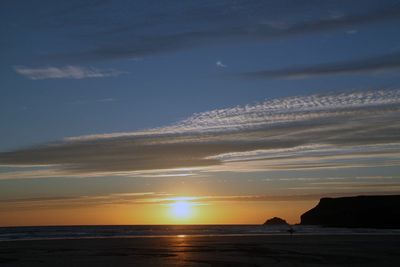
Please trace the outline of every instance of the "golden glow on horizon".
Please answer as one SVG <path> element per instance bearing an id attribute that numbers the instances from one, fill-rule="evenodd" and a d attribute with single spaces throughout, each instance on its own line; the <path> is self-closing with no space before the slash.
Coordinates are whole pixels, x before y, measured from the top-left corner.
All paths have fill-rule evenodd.
<path id="1" fill-rule="evenodd" d="M 9 203 L 2 205 L 0 202 L 0 226 L 46 225 L 116 225 L 121 224 L 125 225 L 130 224 L 261 224 L 267 219 L 275 216 L 284 218 L 291 223 L 298 223 L 301 214 L 315 206 L 317 200 L 295 201 L 281 201 L 263 202 L 241 201 L 212 201 L 207 202 L 195 197 L 177 197 L 168 199 L 166 203 L 162 203 L 158 202 L 154 203 L 150 202 L 134 204 L 115 204 L 92 206 L 75 206 L 51 207 L 47 208 L 43 207 L 34 207 L 30 206 L 22 210 L 20 206 L 14 207 L 12 212 Z"/>

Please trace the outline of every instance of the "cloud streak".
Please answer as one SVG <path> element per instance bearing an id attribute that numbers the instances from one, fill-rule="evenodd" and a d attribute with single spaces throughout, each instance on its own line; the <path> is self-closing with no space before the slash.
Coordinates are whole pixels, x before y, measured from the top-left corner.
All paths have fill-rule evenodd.
<path id="1" fill-rule="evenodd" d="M 137 58 L 178 51 L 206 44 L 240 40 L 253 41 L 268 41 L 278 38 L 317 33 L 340 29 L 346 30 L 350 27 L 390 20 L 396 20 L 400 18 L 400 8 L 398 4 L 385 3 L 374 8 L 365 8 L 362 4 L 350 3 L 342 5 L 343 13 L 339 16 L 329 16 L 325 11 L 333 7 L 322 2 L 307 3 L 294 1 L 289 4 L 285 3 L 255 3 L 247 1 L 241 1 L 234 3 L 229 1 L 216 4 L 183 4 L 170 10 L 173 5 L 155 13 L 150 7 L 145 18 L 138 15 L 136 19 L 128 18 L 123 19 L 118 15 L 110 19 L 106 25 L 102 15 L 102 19 L 95 17 L 91 20 L 81 22 L 91 31 L 82 33 L 77 39 L 89 44 L 76 52 L 59 52 L 48 55 L 46 59 L 70 61 L 93 61 Z M 159 34 L 162 28 L 163 35 Z M 302 16 L 298 14 L 304 14 L 309 16 Z M 126 8 L 130 8 L 129 4 Z"/>
<path id="2" fill-rule="evenodd" d="M 386 54 L 368 58 L 352 60 L 348 61 L 336 62 L 291 68 L 285 68 L 277 70 L 267 70 L 250 72 L 239 74 L 241 77 L 254 79 L 267 78 L 301 79 L 321 76 L 326 75 L 338 75 L 361 74 L 376 74 L 400 69 L 400 52 L 396 52 L 394 53 Z"/>
<path id="3" fill-rule="evenodd" d="M 28 78 L 32 80 L 57 79 L 74 79 L 97 78 L 112 77 L 120 75 L 124 73 L 124 72 L 112 69 L 107 70 L 103 70 L 91 67 L 68 66 L 62 67 L 46 67 L 36 68 L 20 66 L 13 67 L 17 73 Z"/>
<path id="4" fill-rule="evenodd" d="M 216 64 L 216 66 L 222 68 L 226 68 L 227 66 L 227 65 L 222 63 L 222 61 L 217 61 Z"/>
<path id="5" fill-rule="evenodd" d="M 400 144 L 400 90 L 383 90 L 325 95 L 315 95 L 269 100 L 262 103 L 200 113 L 169 126 L 134 132 L 103 134 L 73 137 L 57 142 L 20 150 L 0 153 L 0 165 L 51 165 L 63 173 L 74 175 L 100 175 L 129 172 L 157 171 L 164 169 L 195 168 L 213 171 L 235 170 L 241 166 L 245 169 L 252 170 L 335 168 L 361 166 L 383 166 L 400 164 L 399 148 Z"/>
<path id="6" fill-rule="evenodd" d="M 210 196 L 204 195 L 187 197 L 156 192 L 140 192 L 136 193 L 123 193 L 91 196 L 49 197 L 24 198 L 0 200 L 0 212 L 4 211 L 7 212 L 11 209 L 16 210 L 45 209 L 80 207 L 89 207 L 107 205 L 167 205 L 183 200 L 191 203 L 194 205 L 212 205 L 217 203 L 264 202 L 297 201 L 315 201 L 323 197 L 341 197 L 354 195 L 354 192 L 344 192 L 338 193 L 334 192 L 321 194 L 316 193 L 300 194 L 274 195 L 230 195 Z M 393 194 L 397 192 L 389 189 L 390 185 L 383 187 L 381 194 Z M 360 191 L 359 194 L 366 195 L 372 195 L 377 193 L 370 191 Z M 400 186 L 396 184 L 397 188 Z M 385 190 L 385 188 L 390 190 Z"/>

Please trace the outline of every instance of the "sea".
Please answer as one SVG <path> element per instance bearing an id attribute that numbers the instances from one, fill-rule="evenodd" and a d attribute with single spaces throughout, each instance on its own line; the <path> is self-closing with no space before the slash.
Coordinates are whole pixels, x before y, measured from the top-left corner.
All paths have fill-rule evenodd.
<path id="1" fill-rule="evenodd" d="M 242 225 L 120 225 L 116 226 L 58 226 L 12 227 L 0 227 L 0 241 L 21 240 L 71 239 L 90 238 L 124 238 L 147 237 L 193 236 L 234 236 L 241 235 L 245 236 L 254 235 L 351 235 L 379 235 L 386 234 L 391 235 L 396 234 L 400 235 L 400 229 L 382 229 L 348 228 L 330 228 L 315 226 L 305 226 L 301 225 L 287 226 Z M 290 233 L 290 227 L 295 231 Z"/>

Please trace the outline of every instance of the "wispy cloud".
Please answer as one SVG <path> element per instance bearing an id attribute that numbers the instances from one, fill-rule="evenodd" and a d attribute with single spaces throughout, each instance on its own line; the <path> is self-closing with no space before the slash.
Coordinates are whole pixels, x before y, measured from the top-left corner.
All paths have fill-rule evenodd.
<path id="1" fill-rule="evenodd" d="M 400 19 L 400 8 L 398 4 L 384 3 L 369 8 L 359 3 L 346 3 L 341 6 L 341 16 L 328 15 L 328 10 L 338 6 L 323 2 L 306 3 L 294 1 L 279 3 L 239 1 L 239 2 L 224 1 L 216 4 L 183 4 L 178 7 L 172 5 L 161 10 L 144 9 L 145 18 L 139 15 L 132 19 L 127 18 L 122 19 L 120 14 L 116 15 L 105 24 L 105 20 L 96 17 L 89 21 L 84 19 L 81 23 L 91 30 L 80 35 L 89 45 L 74 52 L 62 51 L 48 55 L 46 59 L 70 61 L 88 61 L 139 58 L 158 54 L 178 51 L 198 46 L 225 41 L 239 40 L 254 41 L 268 41 L 283 37 L 318 33 L 338 29 L 348 30 L 349 27 L 388 20 Z M 74 14 L 70 14 L 70 24 L 77 18 Z M 164 29 L 161 36 L 159 28 Z M 136 8 L 132 7 L 133 14 Z M 131 8 L 128 4 L 125 8 Z"/>
<path id="2" fill-rule="evenodd" d="M 297 79 L 311 78 L 312 77 L 327 75 L 366 74 L 376 73 L 376 74 L 400 69 L 400 52 L 393 52 L 395 53 L 386 54 L 373 57 L 353 60 L 320 64 L 309 66 L 290 68 L 285 68 L 277 70 L 266 70 L 243 73 L 238 75 L 247 78 L 274 78 Z"/>
<path id="3" fill-rule="evenodd" d="M 114 102 L 117 100 L 114 98 L 104 98 L 96 100 L 98 102 L 104 103 L 107 102 Z"/>
<path id="4" fill-rule="evenodd" d="M 315 95 L 269 100 L 262 103 L 200 113 L 170 126 L 134 132 L 101 134 L 68 138 L 63 141 L 16 151 L 0 153 L 0 164 L 9 165 L 53 165 L 64 173 L 76 175 L 153 171 L 162 169 L 197 168 L 213 171 L 221 171 L 246 169 L 267 170 L 271 169 L 334 168 L 362 166 L 378 166 L 397 165 L 400 161 L 400 154 L 398 149 L 400 145 L 400 90 L 384 90 L 326 95 Z"/>
<path id="5" fill-rule="evenodd" d="M 216 64 L 216 66 L 221 68 L 225 68 L 228 66 L 224 64 L 223 65 L 222 61 L 217 61 Z"/>
<path id="6" fill-rule="evenodd" d="M 357 34 L 358 32 L 358 30 L 354 29 L 350 30 L 347 30 L 346 33 L 349 34 Z"/>
<path id="7" fill-rule="evenodd" d="M 26 77 L 33 80 L 54 79 L 75 79 L 96 78 L 111 77 L 120 75 L 126 72 L 113 69 L 104 70 L 91 67 L 68 66 L 62 67 L 42 67 L 36 68 L 21 66 L 13 67 L 17 73 Z"/>
<path id="8" fill-rule="evenodd" d="M 57 207 L 57 208 L 68 207 L 95 206 L 100 205 L 123 204 L 134 204 L 137 202 L 142 202 L 145 200 L 153 198 L 159 198 L 168 196 L 167 194 L 151 192 L 135 192 L 133 193 L 119 193 L 104 195 L 100 195 L 86 196 L 82 195 L 76 196 L 62 196 L 40 197 L 28 198 L 6 199 L 0 200 L 0 211 L 9 211 L 11 206 L 14 209 L 48 208 L 52 208 Z"/>
<path id="9" fill-rule="evenodd" d="M 340 197 L 354 195 L 354 192 L 347 192 L 335 193 L 335 192 L 320 194 L 316 193 L 308 194 L 267 195 L 231 195 L 209 196 L 205 195 L 188 197 L 157 192 L 138 192 L 136 193 L 121 193 L 102 195 L 87 196 L 53 197 L 20 198 L 16 199 L 6 199 L 0 200 L 0 211 L 16 210 L 57 208 L 86 207 L 104 205 L 167 205 L 179 201 L 186 201 L 196 205 L 212 205 L 216 203 L 260 202 L 293 201 L 306 201 L 308 200 L 315 201 L 323 197 Z M 382 190 L 379 194 L 392 194 L 397 193 L 393 190 Z M 359 191 L 358 194 L 367 195 L 372 195 L 377 192 L 366 191 Z M 396 184 L 397 188 L 400 186 Z"/>
<path id="10" fill-rule="evenodd" d="M 55 178 L 58 177 L 81 178 L 92 178 L 99 177 L 110 176 L 110 174 L 115 177 L 144 178 L 177 177 L 187 177 L 196 175 L 196 177 L 200 177 L 199 172 L 203 170 L 199 168 L 183 168 L 163 170 L 157 170 L 159 169 L 152 170 L 130 171 L 114 171 L 111 173 L 106 171 L 106 172 L 101 171 L 97 172 L 94 171 L 89 173 L 85 172 L 84 173 L 78 172 L 69 172 L 68 170 L 60 169 L 59 166 L 53 165 L 42 166 L 36 170 L 34 167 L 27 170 L 24 165 L 20 165 L 16 166 L 14 164 L 13 170 L 5 171 L 0 171 L 0 180 L 23 179 Z M 0 167 L 4 167 L 2 164 Z"/>

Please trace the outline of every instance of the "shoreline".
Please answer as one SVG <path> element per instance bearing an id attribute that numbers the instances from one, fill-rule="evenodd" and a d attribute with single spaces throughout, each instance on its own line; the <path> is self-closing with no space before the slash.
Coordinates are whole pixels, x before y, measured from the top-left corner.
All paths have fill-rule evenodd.
<path id="1" fill-rule="evenodd" d="M 88 237 L 71 237 L 49 238 L 21 238 L 5 240 L 0 240 L 0 242 L 8 242 L 29 241 L 62 240 L 71 240 L 94 239 L 92 240 L 101 239 L 120 239 L 155 238 L 175 238 L 173 237 L 182 238 L 186 237 L 189 238 L 214 237 L 239 237 L 276 236 L 287 236 L 291 237 L 296 236 L 342 236 L 346 237 L 349 236 L 400 236 L 400 229 L 399 232 L 391 233 L 367 233 L 369 232 L 361 233 L 336 233 L 338 234 L 330 233 L 297 233 L 292 234 L 286 233 L 270 233 L 250 234 L 246 233 L 242 234 L 181 234 L 159 235 L 143 235 L 121 236 L 110 236 Z"/>
<path id="2" fill-rule="evenodd" d="M 389 266 L 400 266 L 400 239 L 398 235 L 268 235 L 248 236 L 173 236 L 148 238 L 148 237 L 123 238 L 115 237 L 102 238 L 29 240 L 7 241 L 0 242 L 0 265 L 5 267 L 22 266 L 128 266 L 132 265 L 143 266 L 265 266 Z"/>

